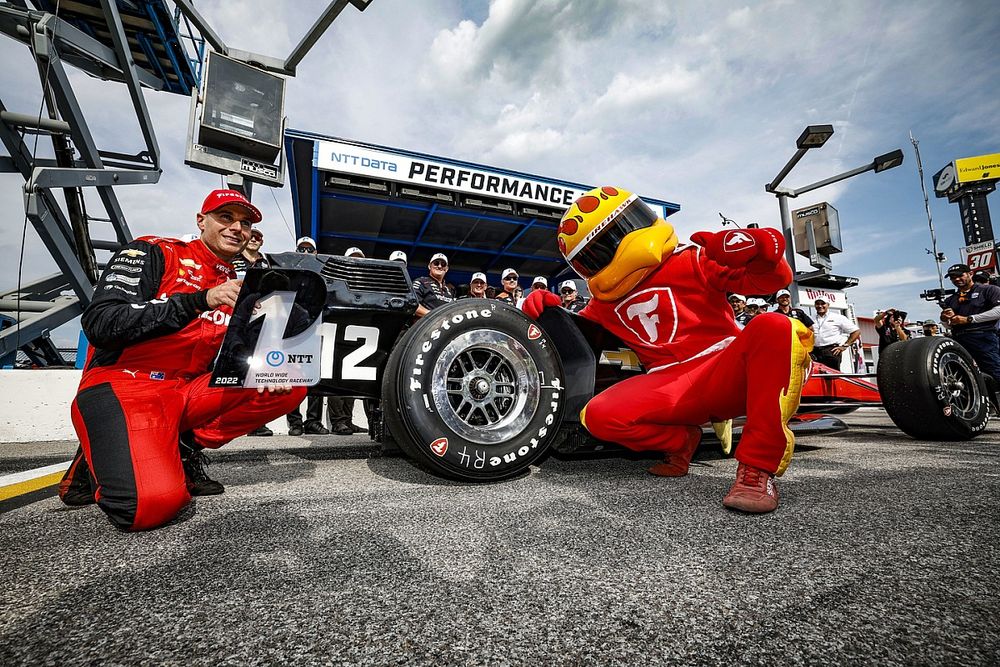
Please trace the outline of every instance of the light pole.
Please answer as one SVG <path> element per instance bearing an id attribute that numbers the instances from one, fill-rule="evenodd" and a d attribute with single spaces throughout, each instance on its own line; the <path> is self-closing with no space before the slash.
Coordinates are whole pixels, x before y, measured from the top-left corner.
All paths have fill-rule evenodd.
<path id="1" fill-rule="evenodd" d="M 904 155 L 900 149 L 875 157 L 871 162 L 856 168 L 796 189 L 779 187 L 782 181 L 809 149 L 822 147 L 834 132 L 833 125 L 811 125 L 806 127 L 796 142 L 797 151 L 771 182 L 765 185 L 765 191 L 774 194 L 778 200 L 782 228 L 786 243 L 786 259 L 792 271 L 793 277 L 790 287 L 792 306 L 799 306 L 797 273 L 795 267 L 795 253 L 793 241 L 793 232 L 788 203 L 788 199 L 797 197 L 801 195 L 868 171 L 880 172 L 902 165 Z"/>

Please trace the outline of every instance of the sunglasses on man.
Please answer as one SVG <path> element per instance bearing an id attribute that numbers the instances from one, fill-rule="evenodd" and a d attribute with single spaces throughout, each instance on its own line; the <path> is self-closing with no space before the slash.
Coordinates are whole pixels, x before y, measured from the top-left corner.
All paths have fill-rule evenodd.
<path id="1" fill-rule="evenodd" d="M 309 246 L 300 246 L 296 248 L 296 253 L 302 253 L 315 254 L 316 250 Z"/>
<path id="2" fill-rule="evenodd" d="M 565 295 L 573 293 L 576 290 L 574 290 L 570 288 L 566 288 L 561 290 L 561 294 Z"/>
<path id="3" fill-rule="evenodd" d="M 519 276 L 510 276 L 503 278 L 503 281 L 517 281 L 518 277 Z"/>
<path id="4" fill-rule="evenodd" d="M 435 260 L 430 264 L 433 266 L 444 268 L 448 266 L 447 262 L 445 262 L 441 260 Z"/>

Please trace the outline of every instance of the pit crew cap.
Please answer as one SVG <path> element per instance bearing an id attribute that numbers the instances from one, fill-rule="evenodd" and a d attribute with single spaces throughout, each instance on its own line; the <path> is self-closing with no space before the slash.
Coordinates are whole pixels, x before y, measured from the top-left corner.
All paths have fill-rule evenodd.
<path id="1" fill-rule="evenodd" d="M 405 252 L 401 250 L 396 250 L 391 253 L 389 257 L 389 261 L 399 261 L 405 263 L 408 261 L 407 256 Z"/>
<path id="2" fill-rule="evenodd" d="M 960 263 L 950 265 L 947 270 L 947 275 L 967 273 L 971 271 L 970 267 L 966 264 Z"/>
<path id="3" fill-rule="evenodd" d="M 360 248 L 356 247 L 350 247 L 344 254 L 345 257 L 352 257 L 356 256 L 360 257 L 364 257 L 364 253 Z"/>
<path id="4" fill-rule="evenodd" d="M 250 218 L 253 223 L 259 223 L 262 219 L 262 214 L 242 193 L 236 190 L 227 189 L 213 190 L 205 199 L 201 211 L 202 215 L 213 212 L 226 205 L 233 204 L 237 205 L 247 210 L 250 214 Z"/>
<path id="5" fill-rule="evenodd" d="M 258 228 L 253 228 L 251 231 L 251 236 L 255 236 L 261 238 L 259 239 L 263 240 L 263 235 L 262 231 Z"/>
<path id="6" fill-rule="evenodd" d="M 781 289 L 783 290 L 779 290 L 776 294 L 776 298 L 783 296 L 791 296 L 791 295 L 790 291 L 786 289 Z"/>
<path id="7" fill-rule="evenodd" d="M 548 287 L 547 279 L 543 276 L 536 276 L 532 282 L 532 286 L 539 284 L 546 288 Z"/>
<path id="8" fill-rule="evenodd" d="M 485 283 L 487 282 L 486 274 L 481 272 L 477 272 L 472 275 L 470 282 L 475 282 L 477 279 Z"/>
<path id="9" fill-rule="evenodd" d="M 509 275 L 513 274 L 516 278 L 518 276 L 517 271 L 512 268 L 505 268 L 501 275 L 501 279 L 506 279 Z"/>
<path id="10" fill-rule="evenodd" d="M 742 302 L 746 302 L 747 298 L 743 295 L 736 293 L 734 293 L 729 296 L 729 301 L 734 300 L 734 299 Z"/>
<path id="11" fill-rule="evenodd" d="M 448 259 L 446 255 L 442 253 L 436 253 L 432 255 L 429 261 L 429 264 L 439 260 L 443 261 L 447 266 L 448 262 Z"/>
<path id="12" fill-rule="evenodd" d="M 569 288 L 573 290 L 573 291 L 577 291 L 577 287 L 575 282 L 571 279 L 567 279 L 562 282 L 559 287 L 560 291 L 564 289 Z"/>
<path id="13" fill-rule="evenodd" d="M 824 303 L 825 304 L 829 304 L 828 300 L 821 296 L 819 297 L 818 297 L 814 300 L 814 304 Z"/>
<path id="14" fill-rule="evenodd" d="M 195 234 L 186 234 L 181 237 L 181 241 L 189 243 L 199 238 L 199 234 Z"/>
<path id="15" fill-rule="evenodd" d="M 309 245 L 313 247 L 314 249 L 317 248 L 316 243 L 311 237 L 305 236 L 298 239 L 295 246 Z"/>

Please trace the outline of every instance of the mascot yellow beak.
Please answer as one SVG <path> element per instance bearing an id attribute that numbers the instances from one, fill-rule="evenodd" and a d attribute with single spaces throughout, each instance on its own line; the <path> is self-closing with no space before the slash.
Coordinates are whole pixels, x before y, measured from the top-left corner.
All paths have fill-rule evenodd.
<path id="1" fill-rule="evenodd" d="M 679 243 L 673 226 L 660 218 L 650 227 L 629 233 L 621 242 L 611 263 L 588 280 L 588 285 L 593 297 L 601 301 L 617 301 L 628 293 L 662 263 L 663 259 L 672 254 Z"/>
<path id="2" fill-rule="evenodd" d="M 557 241 L 560 250 L 567 261 L 587 282 L 593 297 L 601 301 L 616 301 L 628 293 L 662 263 L 679 244 L 672 226 L 653 212 L 645 203 L 634 194 L 614 187 L 605 186 L 590 191 L 577 199 L 564 215 L 560 224 Z"/>

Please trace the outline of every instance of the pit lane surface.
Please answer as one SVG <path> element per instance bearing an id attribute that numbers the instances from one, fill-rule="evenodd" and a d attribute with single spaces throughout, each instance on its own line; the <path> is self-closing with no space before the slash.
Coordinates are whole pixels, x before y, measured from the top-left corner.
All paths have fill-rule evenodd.
<path id="1" fill-rule="evenodd" d="M 500 485 L 465 485 L 438 480 L 417 470 L 402 458 L 378 458 L 365 438 L 244 438 L 217 452 L 211 474 L 228 486 L 224 496 L 200 498 L 179 522 L 144 535 L 117 533 L 96 508 L 66 509 L 52 495 L 3 507 L 0 530 L 0 664 L 295 664 L 530 665 L 761 664 L 998 664 L 1000 633 L 997 566 L 1000 424 L 991 423 L 985 436 L 966 443 L 917 443 L 900 434 L 880 412 L 864 410 L 844 417 L 853 430 L 841 436 L 803 438 L 788 473 L 779 481 L 783 504 L 775 514 L 755 517 L 730 513 L 720 505 L 736 465 L 703 449 L 687 478 L 666 481 L 643 473 L 649 462 L 619 458 L 547 461 L 528 476 Z M 0 446 L 7 469 L 68 460 L 75 443 Z"/>

